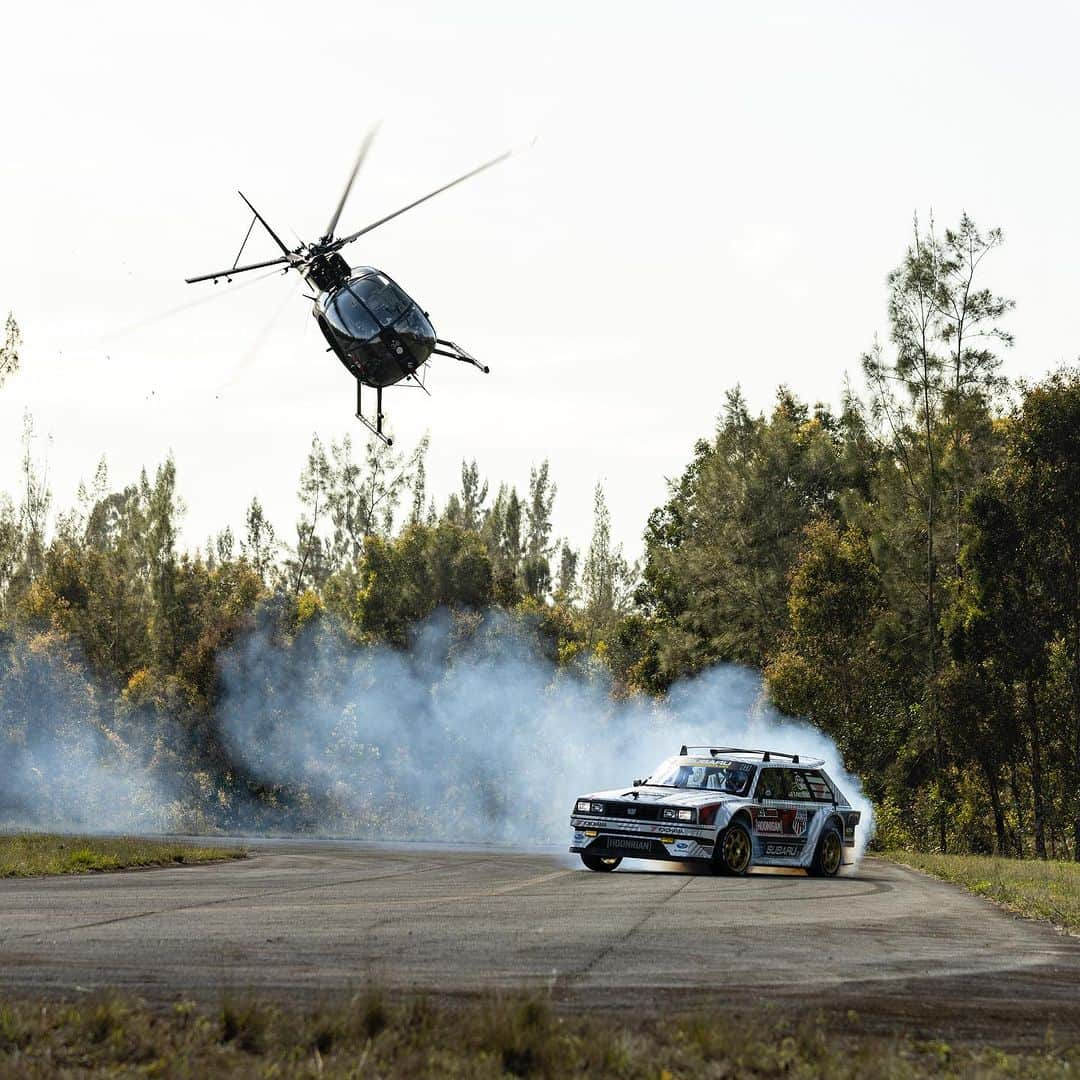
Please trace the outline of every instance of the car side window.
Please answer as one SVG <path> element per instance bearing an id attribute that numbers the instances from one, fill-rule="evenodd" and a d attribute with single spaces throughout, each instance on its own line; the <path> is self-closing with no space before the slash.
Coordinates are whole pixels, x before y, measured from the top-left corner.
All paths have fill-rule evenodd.
<path id="1" fill-rule="evenodd" d="M 804 775 L 813 799 L 820 802 L 834 802 L 834 797 L 831 788 L 823 775 L 816 771 L 808 771 Z"/>
<path id="2" fill-rule="evenodd" d="M 783 787 L 781 774 L 783 770 L 771 768 L 763 768 L 760 772 L 755 797 L 763 799 L 781 799 L 785 797 Z"/>
<path id="3" fill-rule="evenodd" d="M 807 780 L 802 772 L 791 768 L 764 768 L 761 772 L 757 790 L 757 798 L 793 801 L 816 801 Z"/>
<path id="4" fill-rule="evenodd" d="M 795 800 L 806 801 L 813 801 L 813 796 L 804 774 L 795 770 L 781 770 L 790 774 L 790 793 L 787 797 Z"/>

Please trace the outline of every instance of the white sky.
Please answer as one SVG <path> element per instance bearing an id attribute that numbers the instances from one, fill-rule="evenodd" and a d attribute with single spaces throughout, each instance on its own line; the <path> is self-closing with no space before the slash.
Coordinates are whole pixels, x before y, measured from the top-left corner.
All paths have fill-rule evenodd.
<path id="1" fill-rule="evenodd" d="M 13 309 L 25 333 L 23 371 L 0 392 L 0 490 L 15 490 L 22 411 L 35 415 L 58 504 L 65 506 L 103 453 L 117 485 L 174 451 L 188 511 L 184 537 L 194 545 L 226 523 L 238 530 L 252 494 L 261 497 L 283 536 L 292 538 L 297 478 L 312 435 L 361 439 L 350 376 L 325 349 L 296 276 L 274 278 L 123 335 L 118 332 L 215 291 L 182 278 L 230 264 L 250 219 L 234 190 L 241 187 L 289 242 L 321 233 L 364 132 L 377 119 L 384 124 L 341 221 L 341 232 L 361 226 L 508 147 L 539 137 L 533 149 L 373 233 L 349 249 L 350 261 L 383 267 L 430 312 L 436 328 L 492 365 L 491 377 L 436 357 L 429 400 L 413 390 L 389 390 L 384 403 L 401 446 L 430 431 L 429 481 L 440 502 L 456 487 L 462 457 L 476 458 L 487 477 L 526 486 L 530 464 L 548 457 L 557 483 L 556 531 L 587 543 L 594 483 L 604 481 L 618 537 L 637 555 L 644 521 L 720 411 L 724 390 L 739 381 L 755 409 L 768 407 L 781 381 L 806 398 L 838 401 L 843 376 L 884 325 L 884 277 L 904 249 L 914 210 L 950 225 L 965 207 L 982 226 L 1002 225 L 1008 241 L 986 280 L 1018 301 L 1008 373 L 1035 377 L 1080 352 L 1076 114 L 1078 17 L 1072 4 L 665 3 L 352 3 L 5 4 L 0 13 L 0 313 Z M 269 239 L 254 235 L 246 255 L 276 254 Z"/>

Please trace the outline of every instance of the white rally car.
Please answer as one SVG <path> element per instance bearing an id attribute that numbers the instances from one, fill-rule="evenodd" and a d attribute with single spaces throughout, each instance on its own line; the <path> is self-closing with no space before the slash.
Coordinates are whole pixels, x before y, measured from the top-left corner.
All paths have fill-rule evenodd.
<path id="1" fill-rule="evenodd" d="M 583 796 L 576 800 L 571 819 L 574 841 L 569 851 L 579 853 L 585 866 L 594 871 L 613 871 L 624 858 L 706 862 L 718 873 L 744 875 L 753 864 L 802 868 L 812 875 L 835 876 L 844 862 L 844 848 L 853 848 L 860 817 L 824 770 L 822 760 L 762 750 L 682 746 L 679 755 L 666 760 L 648 779 L 635 780 L 630 790 L 618 789 Z"/>

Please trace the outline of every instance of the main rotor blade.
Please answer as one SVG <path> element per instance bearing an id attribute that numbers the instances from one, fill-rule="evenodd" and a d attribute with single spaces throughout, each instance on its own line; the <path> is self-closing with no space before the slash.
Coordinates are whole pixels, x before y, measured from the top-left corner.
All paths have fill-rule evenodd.
<path id="1" fill-rule="evenodd" d="M 360 147 L 356 161 L 336 208 L 325 231 L 323 239 L 327 241 L 332 240 L 340 216 L 357 175 L 364 161 L 378 129 L 376 124 L 366 135 Z"/>
<path id="2" fill-rule="evenodd" d="M 275 276 L 277 271 L 272 270 L 228 287 L 200 295 L 195 299 L 162 311 L 103 335 L 93 340 L 95 344 L 105 344 L 134 332 L 154 325 L 166 319 L 203 305 L 217 300 L 223 296 L 241 291 Z"/>
<path id="3" fill-rule="evenodd" d="M 185 279 L 185 283 L 190 284 L 212 279 L 227 278 L 236 274 L 281 264 L 292 263 L 289 258 L 281 257 L 269 261 L 238 267 Z"/>
<path id="4" fill-rule="evenodd" d="M 286 256 L 290 255 L 290 250 L 278 236 L 261 215 L 242 192 L 238 191 L 238 193 L 243 200 L 252 211 L 255 216 L 261 223 Z"/>
<path id="5" fill-rule="evenodd" d="M 503 161 L 514 152 L 509 150 L 496 157 L 394 212 L 366 226 L 342 239 L 335 241 L 333 245 L 333 250 L 337 250 L 341 247 L 356 240 L 356 239 L 439 194 L 471 178 Z"/>

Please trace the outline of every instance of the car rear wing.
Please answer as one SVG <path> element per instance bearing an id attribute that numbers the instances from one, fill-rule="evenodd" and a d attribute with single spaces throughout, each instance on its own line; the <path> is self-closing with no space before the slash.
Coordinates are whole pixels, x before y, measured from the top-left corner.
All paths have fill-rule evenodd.
<path id="1" fill-rule="evenodd" d="M 756 756 L 760 756 L 763 762 L 769 762 L 773 757 L 791 761 L 794 764 L 800 764 L 812 767 L 819 767 L 824 765 L 824 759 L 812 758 L 802 758 L 797 754 L 789 754 L 771 750 L 752 749 L 732 747 L 690 746 L 683 745 L 680 750 L 680 756 L 687 756 L 688 750 L 706 750 L 713 757 L 728 753 L 746 754 Z"/>

